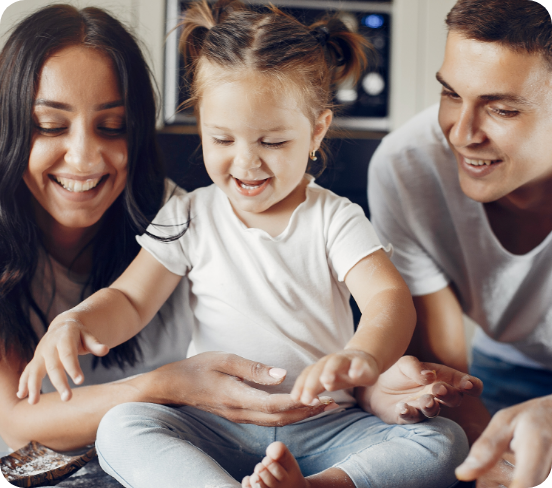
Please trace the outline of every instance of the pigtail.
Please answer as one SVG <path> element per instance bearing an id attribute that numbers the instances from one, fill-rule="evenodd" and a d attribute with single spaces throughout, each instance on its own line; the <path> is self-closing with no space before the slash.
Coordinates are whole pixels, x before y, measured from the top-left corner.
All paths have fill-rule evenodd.
<path id="1" fill-rule="evenodd" d="M 227 18 L 230 13 L 245 9 L 244 4 L 238 0 L 219 0 L 211 7 L 206 0 L 200 0 L 187 9 L 183 18 L 178 27 L 182 28 L 182 31 L 179 42 L 179 50 L 184 57 L 188 73 L 192 73 L 196 63 L 200 55 L 203 44 L 207 35 L 212 28 L 221 23 Z"/>
<path id="2" fill-rule="evenodd" d="M 366 68 L 369 62 L 369 55 L 375 55 L 374 49 L 369 41 L 359 34 L 350 31 L 341 19 L 337 15 L 317 22 L 310 26 L 310 32 L 316 39 L 320 45 L 324 50 L 327 63 L 330 69 L 332 78 L 331 83 L 334 85 L 350 78 L 354 79 L 356 83 Z"/>

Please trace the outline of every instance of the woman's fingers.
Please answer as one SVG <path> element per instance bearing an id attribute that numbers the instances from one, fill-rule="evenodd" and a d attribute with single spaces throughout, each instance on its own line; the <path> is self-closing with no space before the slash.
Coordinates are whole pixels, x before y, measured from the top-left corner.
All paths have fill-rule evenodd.
<path id="1" fill-rule="evenodd" d="M 276 385 L 282 383 L 286 377 L 287 371 L 281 368 L 270 366 L 243 358 L 237 355 L 220 352 L 210 352 L 202 354 L 212 356 L 211 359 L 216 366 L 217 370 L 223 373 L 240 378 L 253 383 L 264 385 Z M 199 355 L 195 358 L 198 358 L 203 355 Z"/>

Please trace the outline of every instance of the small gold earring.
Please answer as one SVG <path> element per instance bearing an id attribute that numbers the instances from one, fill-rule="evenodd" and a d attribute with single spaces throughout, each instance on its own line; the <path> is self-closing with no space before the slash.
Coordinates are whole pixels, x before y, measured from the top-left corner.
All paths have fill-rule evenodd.
<path id="1" fill-rule="evenodd" d="M 317 161 L 316 150 L 313 150 L 310 154 L 310 159 L 313 161 Z"/>

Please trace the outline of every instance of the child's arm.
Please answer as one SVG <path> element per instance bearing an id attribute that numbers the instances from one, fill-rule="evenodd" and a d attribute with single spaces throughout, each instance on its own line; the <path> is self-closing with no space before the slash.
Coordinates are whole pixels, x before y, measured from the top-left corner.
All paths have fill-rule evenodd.
<path id="1" fill-rule="evenodd" d="M 33 404 L 38 402 L 42 380 L 47 372 L 53 385 L 60 394 L 63 400 L 70 400 L 71 392 L 65 374 L 65 370 L 76 384 L 81 384 L 84 379 L 77 355 L 90 353 L 100 356 L 106 355 L 110 348 L 122 343 L 140 332 L 151 320 L 179 283 L 181 277 L 169 271 L 148 252 L 142 249 L 138 255 L 123 274 L 108 288 L 100 290 L 72 309 L 56 317 L 37 346 L 33 359 L 26 367 L 20 379 L 18 397 L 23 398 L 29 394 L 29 403 Z"/>
<path id="2" fill-rule="evenodd" d="M 343 351 L 326 356 L 313 365 L 305 369 L 297 380 L 291 394 L 293 398 L 307 404 L 315 401 L 316 396 L 325 390 L 332 391 L 357 386 L 368 386 L 374 384 L 380 375 L 394 364 L 405 352 L 412 336 L 416 320 L 416 315 L 409 289 L 396 269 L 383 251 L 379 250 L 361 260 L 350 270 L 345 278 L 345 282 L 362 312 L 362 316 L 356 332 Z"/>

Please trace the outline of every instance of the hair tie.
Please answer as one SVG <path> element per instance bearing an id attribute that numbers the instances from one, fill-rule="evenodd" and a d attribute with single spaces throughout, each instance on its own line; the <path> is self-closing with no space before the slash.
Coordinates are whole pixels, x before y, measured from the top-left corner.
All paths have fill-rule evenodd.
<path id="1" fill-rule="evenodd" d="M 318 26 L 311 31 L 311 33 L 322 47 L 325 47 L 328 40 L 330 36 L 330 32 L 328 28 L 327 27 L 322 25 L 323 26 Z"/>

